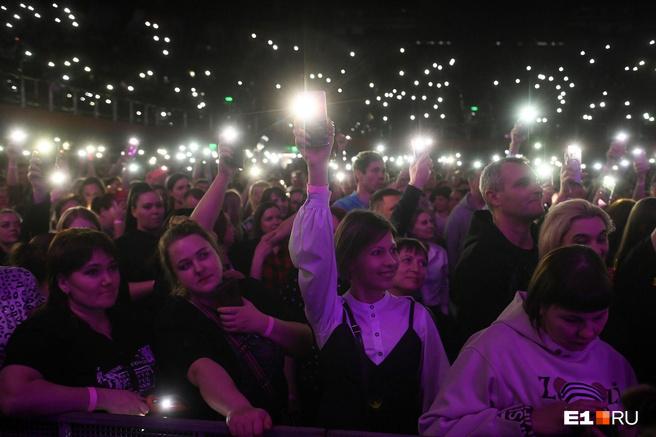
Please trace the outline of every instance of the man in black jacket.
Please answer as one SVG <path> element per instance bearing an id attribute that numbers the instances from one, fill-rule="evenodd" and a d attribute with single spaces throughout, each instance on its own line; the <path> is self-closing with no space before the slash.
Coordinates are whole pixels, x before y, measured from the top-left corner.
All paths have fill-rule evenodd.
<path id="1" fill-rule="evenodd" d="M 480 189 L 489 210 L 475 211 L 459 263 L 456 267 L 453 280 L 452 297 L 456 305 L 461 345 L 476 332 L 489 326 L 510 302 L 517 290 L 526 290 L 531 276 L 538 262 L 537 239 L 537 229 L 533 222 L 543 214 L 542 190 L 534 172 L 522 158 L 511 157 L 489 164 L 483 171 L 480 181 Z"/>

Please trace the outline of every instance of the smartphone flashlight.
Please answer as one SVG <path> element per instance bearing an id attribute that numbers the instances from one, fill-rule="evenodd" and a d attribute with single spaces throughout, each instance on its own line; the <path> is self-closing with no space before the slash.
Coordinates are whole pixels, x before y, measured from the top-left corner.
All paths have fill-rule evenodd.
<path id="1" fill-rule="evenodd" d="M 327 120 L 327 112 L 326 95 L 325 91 L 306 91 L 295 96 L 292 103 L 292 112 L 295 120 L 309 124 L 314 123 L 320 123 Z"/>

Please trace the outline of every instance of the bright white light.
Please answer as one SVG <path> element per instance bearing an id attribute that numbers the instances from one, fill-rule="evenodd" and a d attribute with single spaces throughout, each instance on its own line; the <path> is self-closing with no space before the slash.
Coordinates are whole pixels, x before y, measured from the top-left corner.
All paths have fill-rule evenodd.
<path id="1" fill-rule="evenodd" d="M 550 165 L 545 163 L 540 165 L 536 168 L 536 172 L 539 178 L 543 180 L 548 179 L 550 179 L 553 173 L 553 167 Z"/>
<path id="2" fill-rule="evenodd" d="M 499 82 L 498 80 L 494 80 L 493 83 L 494 86 L 498 86 Z"/>
<path id="3" fill-rule="evenodd" d="M 424 136 L 417 136 L 411 139 L 411 146 L 415 154 L 420 154 L 431 146 L 433 142 L 431 138 Z"/>
<path id="4" fill-rule="evenodd" d="M 625 168 L 629 167 L 630 163 L 627 159 L 623 159 L 620 161 L 620 165 Z"/>
<path id="5" fill-rule="evenodd" d="M 132 146 L 137 146 L 139 145 L 139 141 L 138 138 L 134 137 L 130 137 L 128 141 L 128 144 Z"/>
<path id="6" fill-rule="evenodd" d="M 625 132 L 619 132 L 615 137 L 616 140 L 621 142 L 625 142 L 629 137 L 627 133 Z"/>
<path id="7" fill-rule="evenodd" d="M 376 147 L 376 151 L 380 153 L 384 152 L 385 148 L 386 147 L 382 144 L 378 144 Z"/>
<path id="8" fill-rule="evenodd" d="M 107 84 L 106 87 L 106 89 L 111 91 L 112 90 L 114 89 L 113 85 L 109 84 Z"/>
<path id="9" fill-rule="evenodd" d="M 518 118 L 522 122 L 528 124 L 532 123 L 536 118 L 539 114 L 537 109 L 533 106 L 527 105 L 520 109 Z"/>
<path id="10" fill-rule="evenodd" d="M 400 70 L 398 74 L 400 75 L 398 76 L 404 76 L 405 74 L 406 73 L 402 70 Z"/>
<path id="11" fill-rule="evenodd" d="M 27 50 L 23 53 L 27 56 L 30 57 L 32 56 L 32 52 L 31 52 Z"/>
<path id="12" fill-rule="evenodd" d="M 602 183 L 605 188 L 611 191 L 613 191 L 616 185 L 616 178 L 610 175 L 606 175 L 605 177 L 604 175 L 603 181 Z"/>
<path id="13" fill-rule="evenodd" d="M 222 141 L 228 144 L 234 143 L 238 137 L 239 133 L 235 127 L 231 126 L 226 126 L 222 131 L 220 136 Z"/>
<path id="14" fill-rule="evenodd" d="M 307 92 L 296 95 L 293 100 L 291 107 L 293 115 L 298 119 L 307 121 L 310 120 L 325 116 L 323 113 L 325 106 L 324 94 L 312 92 Z M 365 102 L 366 106 L 372 103 L 367 99 Z"/>
<path id="15" fill-rule="evenodd" d="M 70 80 L 70 77 L 68 75 L 64 75 L 63 74 L 62 79 L 66 81 Z"/>
<path id="16" fill-rule="evenodd" d="M 129 171 L 133 173 L 135 173 L 139 171 L 139 165 L 135 163 L 131 163 L 128 167 Z"/>
<path id="17" fill-rule="evenodd" d="M 541 149 L 542 148 L 542 144 L 539 142 L 537 142 L 534 144 L 534 148 L 537 150 Z"/>
<path id="18" fill-rule="evenodd" d="M 450 67 L 451 66 L 455 65 L 456 60 L 453 58 L 451 58 L 449 62 Z"/>
<path id="19" fill-rule="evenodd" d="M 251 177 L 255 178 L 259 177 L 262 173 L 262 171 L 260 167 L 254 165 L 250 168 L 249 173 Z"/>
<path id="20" fill-rule="evenodd" d="M 44 139 L 43 139 L 38 142 L 36 149 L 42 154 L 48 154 L 52 152 L 54 148 L 53 144 L 48 140 Z"/>
<path id="21" fill-rule="evenodd" d="M 17 144 L 21 144 L 26 140 L 28 135 L 27 134 L 24 130 L 20 129 L 13 129 L 9 134 L 9 138 L 12 143 Z"/>
<path id="22" fill-rule="evenodd" d="M 61 185 L 67 180 L 67 176 L 63 171 L 59 170 L 55 170 L 51 175 L 50 178 L 50 182 L 54 185 Z"/>

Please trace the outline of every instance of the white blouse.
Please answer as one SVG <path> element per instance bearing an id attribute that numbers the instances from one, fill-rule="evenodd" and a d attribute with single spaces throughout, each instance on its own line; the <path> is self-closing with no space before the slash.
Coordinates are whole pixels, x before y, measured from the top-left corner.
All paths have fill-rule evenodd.
<path id="1" fill-rule="evenodd" d="M 327 187 L 308 187 L 308 199 L 298 212 L 293 225 L 289 246 L 291 258 L 299 271 L 299 284 L 305 303 L 305 312 L 314 332 L 319 347 L 323 348 L 334 330 L 342 323 L 344 317 L 343 298 L 347 301 L 361 330 L 366 354 L 377 366 L 389 355 L 408 328 L 410 304 L 410 299 L 387 294 L 375 303 L 360 302 L 347 292 L 342 298 L 337 293 L 337 273 L 333 235 L 333 223 L 329 203 L 330 193 Z M 427 411 L 436 396 L 449 365 L 440 337 L 430 314 L 422 305 L 416 303 L 413 326 L 422 344 L 420 370 L 422 400 L 422 410 Z"/>

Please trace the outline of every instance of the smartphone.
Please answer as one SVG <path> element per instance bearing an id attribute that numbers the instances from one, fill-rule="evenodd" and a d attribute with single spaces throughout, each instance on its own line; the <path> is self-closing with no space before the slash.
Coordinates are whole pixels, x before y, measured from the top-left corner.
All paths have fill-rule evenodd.
<path id="1" fill-rule="evenodd" d="M 238 144 L 239 133 L 232 127 L 227 127 L 220 133 L 220 144 L 230 146 L 233 151 L 232 157 L 223 157 L 225 164 L 235 169 L 243 169 L 245 160 L 243 147 Z"/>
<path id="2" fill-rule="evenodd" d="M 328 133 L 328 129 L 327 122 L 328 118 L 327 113 L 326 91 L 306 91 L 297 96 L 294 102 L 295 125 L 301 127 L 310 135 L 311 141 L 310 147 L 320 147 L 324 146 L 322 139 L 326 137 Z"/>
<path id="3" fill-rule="evenodd" d="M 217 297 L 218 303 L 218 307 L 243 306 L 243 302 L 241 296 L 240 280 L 232 279 L 234 280 L 228 280 L 219 285 L 215 291 Z"/>
<path id="4" fill-rule="evenodd" d="M 574 178 L 576 182 L 581 183 L 582 181 L 582 173 L 581 169 L 582 151 L 579 145 L 568 145 L 567 150 L 565 154 L 566 165 L 572 170 L 574 174 Z"/>

